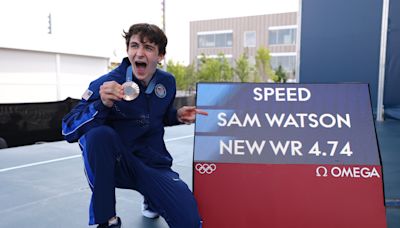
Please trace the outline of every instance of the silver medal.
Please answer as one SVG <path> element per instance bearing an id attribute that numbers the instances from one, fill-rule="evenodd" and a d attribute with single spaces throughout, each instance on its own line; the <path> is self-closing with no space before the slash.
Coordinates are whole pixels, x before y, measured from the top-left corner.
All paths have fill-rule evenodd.
<path id="1" fill-rule="evenodd" d="M 140 92 L 139 86 L 134 82 L 132 81 L 126 81 L 126 82 L 122 84 L 124 93 L 123 99 L 126 101 L 131 101 L 137 98 Z"/>

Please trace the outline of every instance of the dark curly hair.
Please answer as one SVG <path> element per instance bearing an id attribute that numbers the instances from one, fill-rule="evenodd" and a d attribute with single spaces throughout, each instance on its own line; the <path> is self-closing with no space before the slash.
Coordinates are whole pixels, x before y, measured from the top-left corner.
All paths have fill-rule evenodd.
<path id="1" fill-rule="evenodd" d="M 123 31 L 123 37 L 124 37 L 126 41 L 126 46 L 128 50 L 130 40 L 133 35 L 139 35 L 140 41 L 144 43 L 144 39 L 146 39 L 150 42 L 156 44 L 158 47 L 159 54 L 166 55 L 167 38 L 164 32 L 157 26 L 153 24 L 141 23 L 137 24 L 133 24 L 129 29 L 128 32 Z"/>

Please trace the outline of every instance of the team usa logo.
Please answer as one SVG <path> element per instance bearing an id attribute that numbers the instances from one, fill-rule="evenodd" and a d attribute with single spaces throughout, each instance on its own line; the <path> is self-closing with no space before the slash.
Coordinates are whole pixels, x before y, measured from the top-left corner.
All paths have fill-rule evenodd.
<path id="1" fill-rule="evenodd" d="M 201 164 L 199 163 L 195 165 L 195 169 L 201 174 L 212 174 L 216 169 L 217 168 L 215 164 L 206 164 L 208 163 Z"/>
<path id="2" fill-rule="evenodd" d="M 157 84 L 155 87 L 155 94 L 158 96 L 156 97 L 163 98 L 166 96 L 166 90 L 165 86 L 161 84 Z"/>
<path id="3" fill-rule="evenodd" d="M 93 92 L 91 90 L 87 89 L 82 96 L 83 99 L 86 100 L 87 100 L 92 96 Z"/>

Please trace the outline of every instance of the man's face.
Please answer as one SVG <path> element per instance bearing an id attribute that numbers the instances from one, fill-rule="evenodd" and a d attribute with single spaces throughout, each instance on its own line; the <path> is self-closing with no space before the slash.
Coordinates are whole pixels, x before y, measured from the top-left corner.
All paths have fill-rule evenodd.
<path id="1" fill-rule="evenodd" d="M 133 35 L 130 40 L 127 51 L 128 57 L 132 66 L 135 76 L 141 81 L 143 81 L 147 86 L 149 82 L 157 67 L 157 64 L 162 60 L 164 56 L 159 54 L 158 46 L 153 43 L 150 43 L 145 37 L 143 43 L 140 41 L 140 37 L 137 35 Z"/>

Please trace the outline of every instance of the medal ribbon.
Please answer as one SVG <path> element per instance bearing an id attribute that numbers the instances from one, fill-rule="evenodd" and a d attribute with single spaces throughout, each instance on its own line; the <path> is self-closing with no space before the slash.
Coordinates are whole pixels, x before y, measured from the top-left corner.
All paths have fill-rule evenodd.
<path id="1" fill-rule="evenodd" d="M 155 76 L 158 74 L 155 74 L 151 80 L 149 84 L 146 89 L 145 93 L 147 94 L 151 94 L 152 93 L 154 89 L 156 84 L 156 81 Z M 133 73 L 132 69 L 132 65 L 131 65 L 127 68 L 126 75 L 126 82 L 132 81 L 132 77 Z"/>

